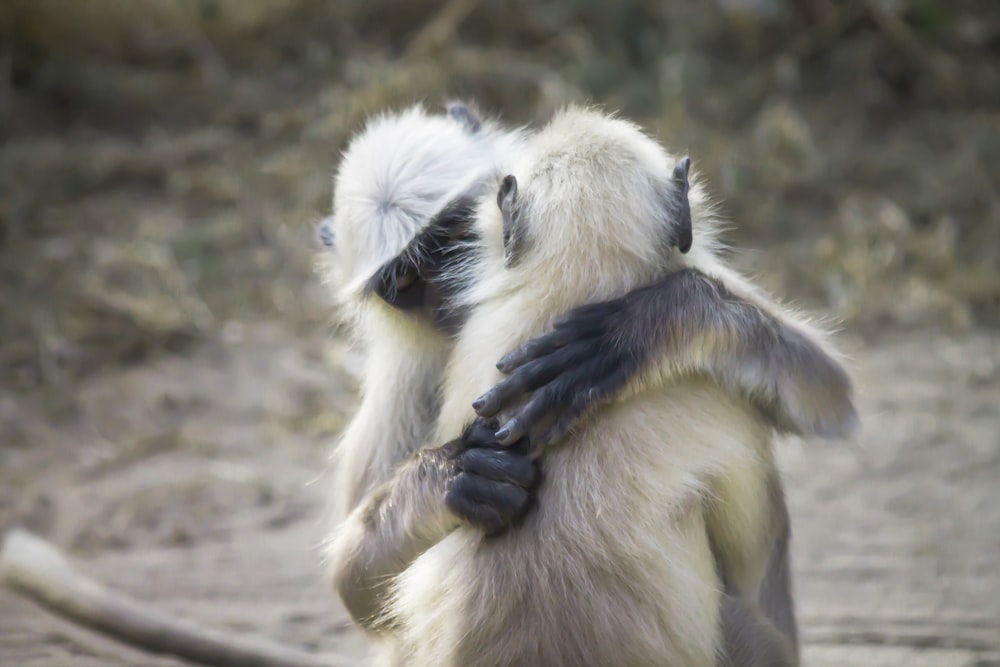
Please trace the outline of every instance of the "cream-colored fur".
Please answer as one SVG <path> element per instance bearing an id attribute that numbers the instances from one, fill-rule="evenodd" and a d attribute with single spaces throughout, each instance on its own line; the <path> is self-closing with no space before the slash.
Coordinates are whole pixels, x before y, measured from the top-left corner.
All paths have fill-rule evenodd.
<path id="1" fill-rule="evenodd" d="M 767 481 L 772 470 L 771 432 L 743 402 L 705 378 L 672 378 L 605 409 L 544 458 L 537 510 L 515 529 L 488 540 L 471 528 L 458 528 L 422 554 L 399 577 L 391 613 L 398 619 L 398 665 L 713 665 L 718 647 L 719 586 L 710 549 L 708 513 L 719 503 L 727 508 L 716 531 L 751 549 L 767 520 Z M 455 437 L 474 416 L 468 401 L 501 380 L 495 361 L 514 346 L 545 331 L 549 320 L 576 305 L 620 296 L 685 264 L 678 251 L 666 248 L 672 227 L 662 200 L 675 160 L 630 123 L 584 109 L 562 111 L 529 144 L 510 168 L 520 184 L 520 218 L 526 237 L 526 251 L 514 267 L 505 269 L 500 214 L 492 197 L 484 198 L 478 221 L 484 238 L 480 278 L 467 297 L 476 307 L 460 336 L 445 373 L 442 408 L 434 443 Z M 698 215 L 699 188 L 692 193 L 692 213 Z M 753 561 L 764 566 L 766 550 Z"/>

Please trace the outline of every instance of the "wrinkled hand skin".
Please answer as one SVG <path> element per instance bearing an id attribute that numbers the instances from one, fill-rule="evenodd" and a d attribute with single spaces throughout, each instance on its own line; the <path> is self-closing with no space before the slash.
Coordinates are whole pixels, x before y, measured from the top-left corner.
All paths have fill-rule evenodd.
<path id="1" fill-rule="evenodd" d="M 522 517 L 530 507 L 539 477 L 537 465 L 527 454 L 526 442 L 522 440 L 506 447 L 500 444 L 495 435 L 498 424 L 479 419 L 467 428 L 458 442 L 452 443 L 455 448 L 450 454 L 453 468 L 447 483 L 446 506 L 458 518 L 490 535 L 498 534 Z"/>
<path id="2" fill-rule="evenodd" d="M 617 343 L 617 323 L 633 321 L 630 296 L 580 307 L 557 319 L 551 332 L 529 341 L 501 359 L 496 368 L 510 376 L 473 402 L 474 409 L 482 418 L 492 418 L 526 393 L 534 394 L 495 434 L 502 445 L 527 437 L 530 444 L 530 455 L 537 456 L 548 446 L 560 440 L 587 410 L 617 393 L 641 368 L 647 359 Z"/>

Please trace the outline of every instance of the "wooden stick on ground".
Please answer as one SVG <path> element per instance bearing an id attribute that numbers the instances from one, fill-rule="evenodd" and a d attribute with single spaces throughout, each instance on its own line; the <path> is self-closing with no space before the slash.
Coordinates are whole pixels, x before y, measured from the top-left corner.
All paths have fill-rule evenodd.
<path id="1" fill-rule="evenodd" d="M 174 618 L 110 590 L 76 570 L 72 563 L 52 545 L 26 531 L 15 529 L 7 534 L 0 552 L 0 581 L 14 591 L 46 608 L 54 614 L 150 653 L 170 655 L 190 662 L 218 667 L 334 667 L 347 664 L 331 656 L 324 656 L 263 640 L 235 635 Z"/>

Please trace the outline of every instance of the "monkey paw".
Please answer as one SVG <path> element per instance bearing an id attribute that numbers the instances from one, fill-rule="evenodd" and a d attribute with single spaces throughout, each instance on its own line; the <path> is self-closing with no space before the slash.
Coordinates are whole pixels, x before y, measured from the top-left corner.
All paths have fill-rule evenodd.
<path id="1" fill-rule="evenodd" d="M 454 473 L 449 481 L 445 498 L 446 506 L 454 515 L 489 534 L 500 532 L 523 515 L 530 505 L 538 475 L 536 464 L 527 454 L 524 446 L 502 447 L 494 436 L 497 425 L 478 420 L 462 436 L 459 450 L 454 456 Z"/>
<path id="2" fill-rule="evenodd" d="M 618 333 L 622 323 L 631 317 L 627 300 L 617 299 L 575 309 L 557 320 L 551 332 L 529 341 L 502 358 L 496 367 L 509 376 L 475 401 L 472 406 L 480 417 L 489 418 L 510 407 L 513 402 L 526 394 L 532 395 L 495 434 L 503 445 L 528 436 L 532 456 L 537 456 L 548 446 L 562 439 L 586 411 L 614 396 L 641 367 L 645 359 L 632 347 L 624 345 Z"/>

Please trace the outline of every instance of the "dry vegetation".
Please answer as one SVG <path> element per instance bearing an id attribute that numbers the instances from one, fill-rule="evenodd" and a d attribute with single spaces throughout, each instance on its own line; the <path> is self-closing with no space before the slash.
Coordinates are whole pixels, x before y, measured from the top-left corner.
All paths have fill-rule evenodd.
<path id="1" fill-rule="evenodd" d="M 162 348 L 174 349 L 233 318 L 279 315 L 289 320 L 314 319 L 318 309 L 296 297 L 311 287 L 309 222 L 329 209 L 329 180 L 340 146 L 368 112 L 420 98 L 437 105 L 447 95 L 470 95 L 514 121 L 539 121 L 567 100 L 593 100 L 639 119 L 671 144 L 691 149 L 735 223 L 738 243 L 769 251 L 766 277 L 853 323 L 962 326 L 998 324 L 999 137 L 996 128 L 1000 87 L 997 48 L 1000 14 L 991 2 L 909 2 L 902 43 L 864 8 L 881 3 L 817 0 L 792 3 L 728 2 L 728 13 L 700 3 L 660 3 L 520 2 L 319 2 L 308 0 L 90 0 L 83 2 L 6 2 L 0 10 L 3 44 L 2 246 L 4 319 L 0 327 L 0 367 L 22 386 L 34 386 Z"/>
<path id="2" fill-rule="evenodd" d="M 737 257 L 774 289 L 844 321 L 848 339 L 875 343 L 913 334 L 995 340 L 1000 318 L 1000 6 L 994 0 L 730 0 L 710 2 L 491 1 L 287 0 L 6 0 L 0 10 L 0 526 L 24 522 L 83 551 L 245 539 L 254 526 L 232 527 L 232 506 L 249 507 L 266 526 L 294 523 L 297 511 L 298 474 L 322 464 L 318 444 L 330 439 L 350 405 L 350 383 L 329 361 L 327 304 L 312 272 L 313 222 L 330 209 L 330 180 L 340 149 L 368 113 L 420 99 L 437 106 L 448 96 L 468 96 L 513 122 L 540 122 L 567 101 L 593 101 L 637 119 L 673 147 L 689 149 L 734 223 L 733 244 L 757 250 Z M 267 479 L 204 466 L 204 462 L 233 456 L 294 466 Z M 970 374 L 977 387 L 997 385 L 1000 347 L 985 343 Z M 95 505 L 77 510 L 74 499 L 48 490 L 54 479 L 75 489 L 97 489 Z M 136 472 L 141 467 L 170 482 L 158 488 Z M 110 474 L 119 486 L 100 486 Z"/>

